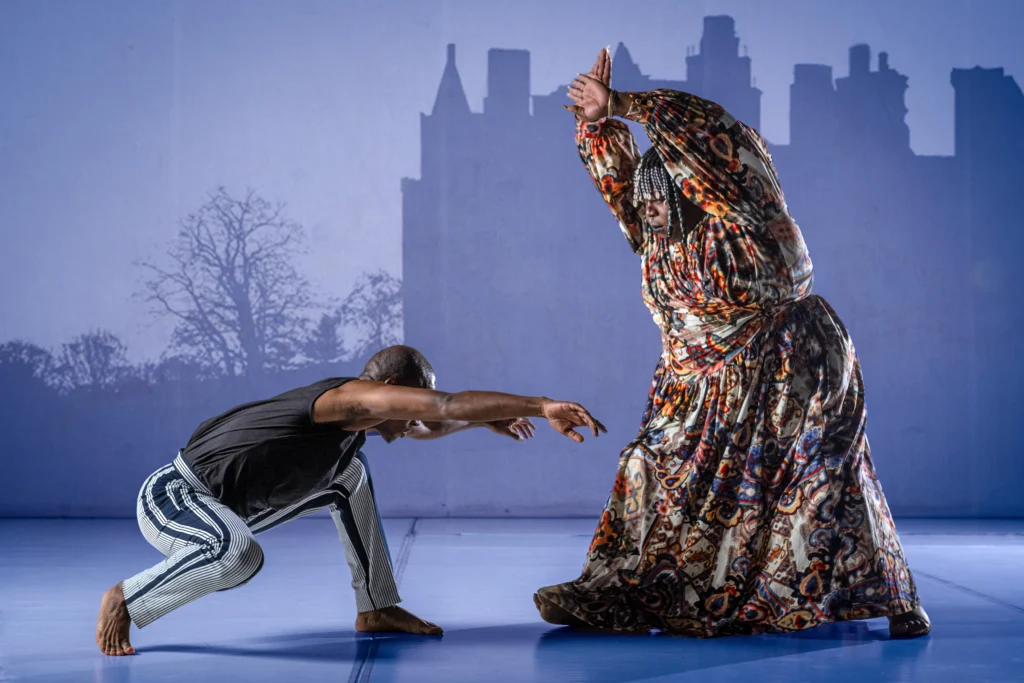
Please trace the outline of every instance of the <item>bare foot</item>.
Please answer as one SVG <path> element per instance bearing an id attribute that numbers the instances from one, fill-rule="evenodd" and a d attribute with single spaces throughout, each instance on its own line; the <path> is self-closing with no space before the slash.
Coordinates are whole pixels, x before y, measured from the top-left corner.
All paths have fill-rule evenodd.
<path id="1" fill-rule="evenodd" d="M 443 635 L 443 630 L 439 626 L 421 619 L 400 607 L 394 606 L 378 610 L 358 613 L 356 621 L 356 630 L 362 632 L 400 632 L 424 635 Z"/>
<path id="2" fill-rule="evenodd" d="M 917 638 L 928 634 L 931 630 L 931 626 L 929 618 L 922 606 L 918 605 L 914 610 L 902 614 L 889 617 L 891 638 Z"/>
<path id="3" fill-rule="evenodd" d="M 95 637 L 97 645 L 104 654 L 115 656 L 130 655 L 136 653 L 129 641 L 129 633 L 131 625 L 131 619 L 127 609 L 121 583 L 119 583 L 108 590 L 104 595 L 101 602 Z"/>
<path id="4" fill-rule="evenodd" d="M 568 626 L 573 629 L 579 631 L 593 633 L 623 634 L 636 635 L 645 635 L 650 632 L 644 629 L 632 630 L 621 630 L 595 627 L 587 623 L 545 598 L 538 594 L 534 594 L 534 602 L 543 620 L 554 625 Z"/>

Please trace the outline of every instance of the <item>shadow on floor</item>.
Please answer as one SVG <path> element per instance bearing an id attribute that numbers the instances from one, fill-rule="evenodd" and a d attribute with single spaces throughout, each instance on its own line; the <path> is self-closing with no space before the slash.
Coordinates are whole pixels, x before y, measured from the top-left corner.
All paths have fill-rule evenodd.
<path id="1" fill-rule="evenodd" d="M 533 654 L 532 675 L 540 680 L 565 680 L 564 674 L 571 671 L 573 680 L 608 682 L 681 673 L 721 666 L 843 648 L 853 648 L 888 639 L 884 631 L 872 630 L 864 621 L 825 626 L 795 634 L 700 640 L 657 635 L 643 636 L 587 634 L 541 624 L 497 626 L 451 630 L 442 637 L 383 635 L 368 636 L 347 631 L 325 631 L 279 634 L 250 640 L 238 645 L 172 644 L 140 648 L 140 655 L 152 652 L 203 654 L 247 658 L 254 661 L 267 659 L 346 662 L 352 665 L 408 669 L 439 664 L 461 669 L 459 662 L 490 661 L 499 662 L 513 656 L 521 661 Z M 907 654 L 925 652 L 930 641 L 926 640 L 903 647 Z"/>
<path id="2" fill-rule="evenodd" d="M 940 610 L 932 637 L 911 641 L 889 641 L 884 620 L 832 624 L 797 633 L 702 640 L 659 635 L 642 636 L 587 634 L 539 623 L 454 629 L 439 638 L 394 634 L 364 635 L 341 629 L 273 634 L 222 644 L 180 642 L 140 647 L 135 658 L 102 658 L 94 663 L 93 683 L 124 683 L 179 680 L 194 682 L 237 680 L 257 681 L 310 680 L 322 676 L 326 664 L 336 677 L 355 681 L 388 680 L 401 671 L 424 671 L 424 681 L 461 680 L 472 670 L 489 680 L 528 680 L 561 683 L 580 681 L 603 683 L 657 678 L 763 662 L 765 669 L 788 669 L 789 664 L 768 661 L 795 656 L 794 662 L 845 662 L 846 671 L 885 672 L 884 680 L 912 680 L 920 677 L 918 669 L 933 655 L 949 648 L 992 640 L 994 645 L 1024 635 L 1024 624 L 977 608 L 961 611 L 956 621 L 944 621 Z M 55 683 L 90 680 L 81 670 L 75 677 L 50 676 L 28 679 Z"/>

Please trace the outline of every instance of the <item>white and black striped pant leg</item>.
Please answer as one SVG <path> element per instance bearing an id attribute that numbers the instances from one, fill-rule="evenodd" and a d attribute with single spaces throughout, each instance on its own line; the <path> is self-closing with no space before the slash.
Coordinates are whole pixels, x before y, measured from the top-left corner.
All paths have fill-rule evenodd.
<path id="1" fill-rule="evenodd" d="M 263 566 L 263 553 L 245 522 L 236 514 L 214 498 L 178 457 L 175 463 L 160 469 L 146 480 L 140 493 L 137 509 L 139 526 L 147 541 L 167 557 L 164 561 L 124 581 L 123 588 L 128 611 L 135 625 L 141 628 L 179 607 L 207 594 L 240 586 L 253 577 Z"/>
<path id="2" fill-rule="evenodd" d="M 259 533 L 289 521 L 324 508 L 329 508 L 345 550 L 352 577 L 358 612 L 365 612 L 395 605 L 401 601 L 395 580 L 390 556 L 374 495 L 368 463 L 363 453 L 359 452 L 327 489 L 311 495 L 299 503 L 282 510 L 267 511 L 247 520 L 253 533 Z"/>

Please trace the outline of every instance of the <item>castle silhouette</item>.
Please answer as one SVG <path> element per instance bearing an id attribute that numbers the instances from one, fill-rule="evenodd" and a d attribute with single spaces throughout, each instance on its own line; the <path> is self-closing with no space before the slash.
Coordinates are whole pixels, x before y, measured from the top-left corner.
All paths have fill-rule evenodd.
<path id="1" fill-rule="evenodd" d="M 1024 238 L 1016 201 L 1023 188 L 1024 96 L 1015 80 L 1000 69 L 954 69 L 950 82 L 955 91 L 955 155 L 914 155 L 905 118 L 908 78 L 893 68 L 882 51 L 873 70 L 869 45 L 850 47 L 849 74 L 835 79 L 831 65 L 797 64 L 790 92 L 790 144 L 770 146 L 791 211 L 804 232 L 815 267 L 815 291 L 829 299 L 851 330 L 864 366 L 873 448 L 887 452 L 882 471 L 888 489 L 903 491 L 904 510 L 931 515 L 949 501 L 966 514 L 1018 510 L 1017 503 L 933 498 L 927 487 L 899 483 L 933 468 L 960 467 L 979 452 L 1006 451 L 1012 465 L 987 456 L 967 474 L 978 488 L 986 477 L 1024 481 L 1024 467 L 1017 453 L 1016 424 L 1021 417 L 1024 364 L 1015 360 L 1024 316 L 1016 263 Z M 426 352 L 438 370 L 442 387 L 500 387 L 525 393 L 562 392 L 565 396 L 584 397 L 606 418 L 638 425 L 646 387 L 659 354 L 659 334 L 640 301 L 640 269 L 577 156 L 564 86 L 547 95 L 531 95 L 529 51 L 496 49 L 489 51 L 487 95 L 481 112 L 471 112 L 456 66 L 452 44 L 432 112 L 422 115 L 420 179 L 402 179 L 405 340 Z M 751 58 L 742 54 L 732 17 L 706 16 L 699 50 L 687 50 L 687 80 L 662 80 L 644 74 L 621 43 L 614 54 L 613 87 L 619 90 L 679 89 L 716 101 L 749 126 L 760 127 L 760 92 L 751 82 Z M 634 127 L 641 151 L 649 145 L 641 130 Z"/>

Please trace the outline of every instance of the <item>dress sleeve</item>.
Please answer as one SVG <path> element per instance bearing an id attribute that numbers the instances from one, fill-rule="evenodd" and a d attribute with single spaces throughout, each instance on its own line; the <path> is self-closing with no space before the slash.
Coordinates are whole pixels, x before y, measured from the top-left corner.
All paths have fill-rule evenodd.
<path id="1" fill-rule="evenodd" d="M 615 216 L 623 233 L 634 252 L 640 252 L 644 242 L 643 223 L 637 208 L 633 205 L 633 174 L 640 156 L 634 139 L 630 130 L 623 122 L 612 119 L 603 119 L 592 123 L 578 120 L 576 128 L 576 140 L 579 154 L 597 188 Z"/>
<path id="2" fill-rule="evenodd" d="M 757 132 L 738 121 L 717 104 L 687 93 L 669 90 L 629 94 L 631 102 L 626 118 L 642 124 L 674 181 L 687 198 L 712 216 L 704 248 L 706 274 L 724 298 L 746 305 L 769 304 L 779 300 L 803 297 L 811 290 L 812 265 L 800 231 L 788 211 L 766 143 Z"/>

